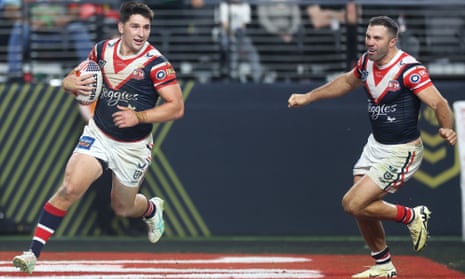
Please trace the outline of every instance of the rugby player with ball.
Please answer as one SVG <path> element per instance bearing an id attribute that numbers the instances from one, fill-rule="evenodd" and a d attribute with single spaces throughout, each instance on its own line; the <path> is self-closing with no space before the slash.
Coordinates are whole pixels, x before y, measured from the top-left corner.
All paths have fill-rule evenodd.
<path id="1" fill-rule="evenodd" d="M 138 192 L 143 177 L 151 162 L 153 143 L 152 133 L 152 124 L 178 119 L 184 115 L 184 105 L 181 87 L 177 81 L 175 72 L 169 61 L 153 46 L 147 41 L 150 35 L 153 12 L 145 3 L 131 1 L 122 3 L 118 25 L 119 37 L 97 43 L 90 52 L 86 66 L 80 65 L 63 79 L 63 86 L 65 90 L 76 97 L 79 102 L 90 103 L 98 99 L 93 117 L 86 125 L 75 149 L 68 161 L 62 183 L 56 192 L 43 206 L 30 246 L 20 255 L 13 258 L 14 266 L 27 273 L 32 273 L 36 262 L 44 246 L 57 229 L 71 206 L 81 198 L 91 185 L 108 167 L 112 172 L 111 206 L 117 216 L 143 218 L 148 226 L 148 237 L 150 242 L 154 243 L 158 241 L 164 232 L 163 207 L 164 201 L 159 197 L 149 198 Z M 96 65 L 100 68 L 101 76 L 98 69 L 89 70 Z M 159 98 L 164 101 L 156 105 Z"/>

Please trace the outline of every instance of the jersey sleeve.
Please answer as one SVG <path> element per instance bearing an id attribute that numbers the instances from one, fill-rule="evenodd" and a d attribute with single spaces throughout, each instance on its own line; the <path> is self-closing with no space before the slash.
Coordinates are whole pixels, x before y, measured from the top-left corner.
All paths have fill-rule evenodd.
<path id="1" fill-rule="evenodd" d="M 152 82 L 153 80 L 153 85 L 155 89 L 159 89 L 168 85 L 177 84 L 176 75 L 176 73 L 172 65 L 167 61 L 164 62 L 156 65 L 155 65 L 151 68 L 150 75 Z"/>
<path id="2" fill-rule="evenodd" d="M 367 57 L 366 58 L 366 53 L 365 53 L 358 59 L 352 71 L 356 78 L 361 80 L 364 79 L 364 75 L 362 74 L 365 70 L 364 71 L 365 66 Z"/>
<path id="3" fill-rule="evenodd" d="M 104 48 L 105 41 L 101 41 L 99 42 L 93 46 L 93 47 L 90 51 L 88 57 L 89 60 L 92 60 L 96 62 L 97 63 L 99 62 L 98 55 L 99 51 L 102 51 L 103 46 Z"/>
<path id="4" fill-rule="evenodd" d="M 89 60 L 92 60 L 98 63 L 97 58 L 97 45 L 93 45 L 95 46 L 90 50 L 88 57 Z"/>
<path id="5" fill-rule="evenodd" d="M 429 87 L 433 84 L 430 78 L 430 76 L 425 66 L 423 65 L 416 65 L 414 66 L 409 68 L 404 72 L 403 77 L 403 82 L 406 87 L 411 90 L 414 94 L 418 94 L 421 91 Z"/>

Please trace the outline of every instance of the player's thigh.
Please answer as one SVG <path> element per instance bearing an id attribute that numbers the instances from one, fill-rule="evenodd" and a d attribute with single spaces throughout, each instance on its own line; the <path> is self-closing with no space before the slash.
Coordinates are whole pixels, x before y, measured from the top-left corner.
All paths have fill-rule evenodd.
<path id="1" fill-rule="evenodd" d="M 71 205 L 82 197 L 91 185 L 102 173 L 102 168 L 97 159 L 85 154 L 73 153 L 69 159 L 66 167 L 63 182 L 57 192 L 51 197 L 50 202 L 56 207 L 63 210 L 68 210 Z"/>
<path id="2" fill-rule="evenodd" d="M 96 179 L 101 176 L 103 172 L 102 167 L 99 161 L 95 158 L 89 155 L 74 152 L 71 156 L 68 161 L 65 171 L 64 182 L 64 186 L 70 188 L 76 192 L 85 192 Z"/>

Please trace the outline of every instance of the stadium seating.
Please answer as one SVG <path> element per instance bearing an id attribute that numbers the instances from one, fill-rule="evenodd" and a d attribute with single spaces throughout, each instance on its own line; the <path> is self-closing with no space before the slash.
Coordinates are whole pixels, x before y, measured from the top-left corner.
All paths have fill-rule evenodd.
<path id="1" fill-rule="evenodd" d="M 366 25 L 370 17 L 382 14 L 397 18 L 401 15 L 405 16 L 409 35 L 414 37 L 419 47 L 418 59 L 430 67 L 432 75 L 442 78 L 453 79 L 465 77 L 465 6 L 455 1 L 444 1 L 439 9 L 437 4 L 413 4 L 408 1 L 404 4 L 386 5 L 368 1 L 362 2 L 357 32 L 358 43 L 356 47 L 357 55 L 364 50 L 363 39 Z M 252 22 L 248 27 L 248 33 L 259 52 L 261 63 L 264 69 L 262 82 L 300 82 L 329 79 L 336 74 L 348 69 L 348 57 L 349 53 L 346 25 L 341 23 L 337 30 L 330 28 L 313 29 L 305 10 L 306 2 L 299 2 L 302 18 L 295 49 L 283 49 L 273 44 L 272 35 L 268 34 L 258 24 L 255 1 L 251 1 L 252 11 Z M 203 8 L 191 9 L 164 9 L 155 11 L 155 19 L 153 23 L 150 41 L 155 45 L 168 57 L 175 67 L 180 79 L 193 79 L 203 82 L 226 81 L 221 72 L 220 49 L 218 38 L 218 28 L 215 18 L 216 1 L 207 1 Z M 77 63 L 67 40 L 67 35 L 63 33 L 63 43 L 46 46 L 35 44 L 32 36 L 29 55 L 36 66 L 42 62 L 60 67 L 51 67 L 55 72 L 38 73 L 40 67 L 33 71 L 36 76 L 44 77 L 68 70 Z M 115 31 L 117 15 L 113 12 L 109 17 L 91 6 L 86 6 L 81 13 L 91 35 L 92 40 L 97 41 L 113 35 Z M 4 13 L 0 13 L 0 82 L 5 80 L 7 72 L 6 59 L 7 51 L 6 44 L 11 24 L 4 17 Z M 244 77 L 240 81 L 247 81 L 250 74 L 250 68 L 246 61 L 242 61 L 239 70 Z M 343 5 L 331 4 L 340 9 Z"/>

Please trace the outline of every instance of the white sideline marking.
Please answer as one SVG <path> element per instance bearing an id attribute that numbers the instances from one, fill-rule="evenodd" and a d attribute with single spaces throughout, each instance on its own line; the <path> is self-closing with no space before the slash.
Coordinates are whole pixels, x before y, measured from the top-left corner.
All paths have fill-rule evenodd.
<path id="1" fill-rule="evenodd" d="M 262 256 L 254 257 L 247 256 L 243 257 L 223 257 L 207 259 L 188 259 L 172 260 L 168 259 L 154 260 L 87 260 L 39 261 L 32 276 L 27 277 L 31 279 L 40 278 L 66 279 L 73 278 L 89 279 L 100 278 L 118 279 L 127 278 L 136 278 L 209 279 L 282 279 L 286 278 L 291 279 L 299 279 L 322 278 L 324 277 L 321 271 L 308 269 L 296 268 L 280 268 L 275 264 L 284 263 L 300 263 L 311 262 L 311 259 L 300 257 L 290 257 Z M 195 267 L 197 268 L 182 266 L 187 265 L 196 264 L 202 266 L 209 264 L 226 264 L 224 263 L 241 264 L 248 264 L 243 268 L 236 266 L 233 268 Z M 3 272 L 19 272 L 14 266 L 13 268 L 11 261 L 0 261 L 0 274 Z M 257 268 L 250 267 L 250 265 L 255 263 L 264 264 L 273 264 L 270 268 L 263 267 Z M 175 267 L 157 267 L 157 265 L 169 265 L 167 264 L 176 265 Z M 140 264 L 144 265 L 140 267 L 127 267 L 134 264 Z M 61 275 L 53 275 L 53 273 L 61 273 Z M 76 274 L 83 272 L 87 274 Z"/>
<path id="2" fill-rule="evenodd" d="M 96 264 L 129 264 L 127 263 L 136 264 L 218 264 L 231 263 L 240 264 L 263 263 L 290 263 L 309 262 L 312 260 L 307 258 L 291 257 L 283 257 L 277 256 L 267 257 L 263 256 L 255 257 L 246 256 L 242 257 L 224 257 L 208 259 L 176 259 L 146 260 L 97 260 L 99 261 L 91 260 L 68 260 L 40 261 L 41 264 L 46 263 L 50 265 L 76 264 L 76 263 L 89 265 Z M 0 260 L 0 264 L 2 263 Z"/>

